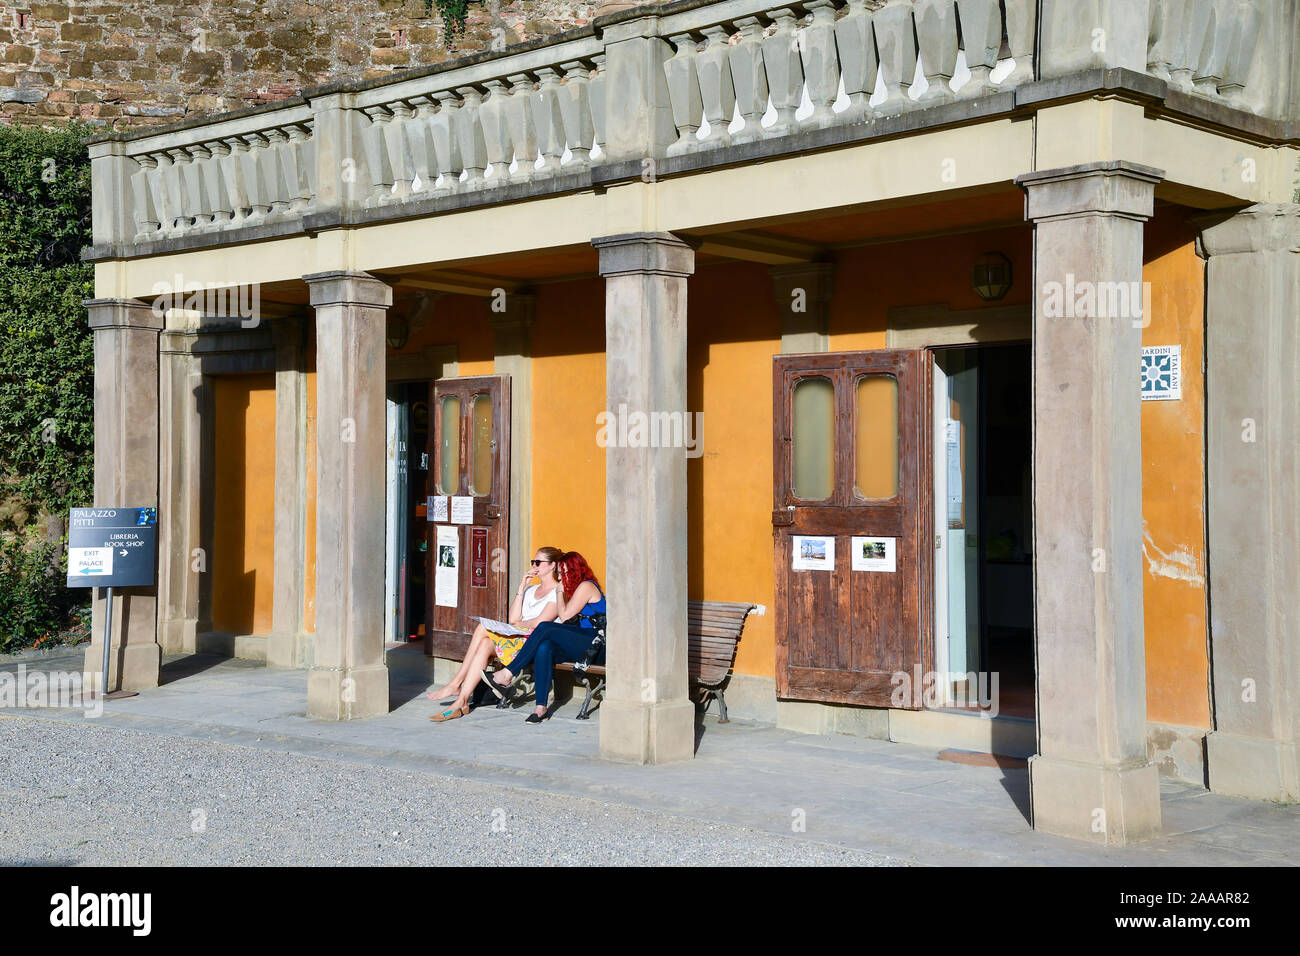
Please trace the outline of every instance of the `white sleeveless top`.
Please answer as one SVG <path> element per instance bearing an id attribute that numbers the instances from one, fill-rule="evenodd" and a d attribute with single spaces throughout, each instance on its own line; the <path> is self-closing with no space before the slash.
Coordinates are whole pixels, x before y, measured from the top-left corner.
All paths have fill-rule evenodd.
<path id="1" fill-rule="evenodd" d="M 558 585 L 549 593 L 543 597 L 537 597 L 540 589 L 540 584 L 529 587 L 524 593 L 521 612 L 522 619 L 528 621 L 538 616 L 548 603 L 557 600 L 560 590 Z"/>

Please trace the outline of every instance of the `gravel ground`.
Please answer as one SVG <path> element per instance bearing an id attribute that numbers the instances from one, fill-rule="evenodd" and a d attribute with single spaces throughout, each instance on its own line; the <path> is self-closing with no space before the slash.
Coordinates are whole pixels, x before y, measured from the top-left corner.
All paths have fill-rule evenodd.
<path id="1" fill-rule="evenodd" d="M 501 865 L 890 865 L 896 861 L 874 854 L 764 832 L 570 796 L 549 794 L 434 775 L 285 754 L 220 743 L 158 736 L 119 729 L 0 716 L 0 864 L 7 865 Z"/>

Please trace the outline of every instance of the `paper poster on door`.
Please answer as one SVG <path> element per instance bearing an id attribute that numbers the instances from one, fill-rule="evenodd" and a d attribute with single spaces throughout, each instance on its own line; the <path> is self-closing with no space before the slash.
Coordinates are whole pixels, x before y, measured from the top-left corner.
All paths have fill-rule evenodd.
<path id="1" fill-rule="evenodd" d="M 436 523 L 445 523 L 449 520 L 448 503 L 448 497 L 444 495 L 438 495 L 434 496 L 428 496 L 427 500 L 428 506 L 428 513 L 427 520 Z"/>
<path id="2" fill-rule="evenodd" d="M 474 498 L 470 496 L 451 496 L 450 519 L 453 524 L 471 524 L 473 520 L 473 508 Z"/>
<path id="3" fill-rule="evenodd" d="M 835 538 L 831 536 L 797 536 L 792 536 L 792 570 L 834 570 L 835 552 Z"/>
<path id="4" fill-rule="evenodd" d="M 434 596 L 436 605 L 444 607 L 458 607 L 459 568 L 460 564 L 459 545 L 459 528 L 452 526 L 438 526 L 436 540 Z"/>
<path id="5" fill-rule="evenodd" d="M 853 571 L 896 572 L 896 537 L 853 537 L 851 541 L 851 556 Z"/>
<path id="6" fill-rule="evenodd" d="M 945 424 L 945 444 L 947 503 L 947 517 L 949 522 L 956 522 L 960 527 L 963 517 L 963 489 L 961 467 L 961 430 L 959 421 L 948 419 Z"/>

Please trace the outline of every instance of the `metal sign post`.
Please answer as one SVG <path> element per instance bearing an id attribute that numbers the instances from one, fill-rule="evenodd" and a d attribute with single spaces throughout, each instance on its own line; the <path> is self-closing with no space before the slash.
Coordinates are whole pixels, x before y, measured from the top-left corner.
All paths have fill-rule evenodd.
<path id="1" fill-rule="evenodd" d="M 101 675 L 102 679 L 101 692 L 104 700 L 114 700 L 138 696 L 137 692 L 121 690 L 106 693 L 110 664 L 110 656 L 112 625 L 113 593 L 112 586 L 105 588 L 106 606 L 106 613 L 104 633 L 104 644 Z"/>
<path id="2" fill-rule="evenodd" d="M 115 700 L 137 696 L 137 692 L 121 690 L 108 692 L 110 665 L 114 587 L 145 587 L 153 585 L 156 559 L 157 508 L 109 508 L 71 508 L 69 519 L 68 587 L 103 587 L 106 601 L 101 693 L 104 700 Z"/>

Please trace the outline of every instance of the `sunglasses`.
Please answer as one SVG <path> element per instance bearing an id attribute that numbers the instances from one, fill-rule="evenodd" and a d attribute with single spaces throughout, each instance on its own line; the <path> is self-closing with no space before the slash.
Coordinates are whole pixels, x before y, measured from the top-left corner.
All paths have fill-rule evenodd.
<path id="1" fill-rule="evenodd" d="M 554 563 L 546 560 L 532 559 L 531 564 L 535 567 L 541 564 L 548 563 Z"/>

